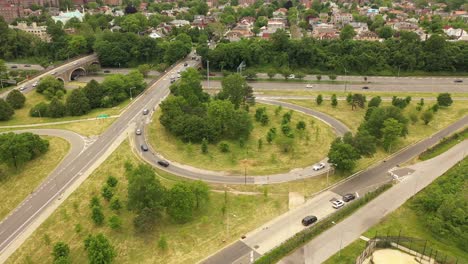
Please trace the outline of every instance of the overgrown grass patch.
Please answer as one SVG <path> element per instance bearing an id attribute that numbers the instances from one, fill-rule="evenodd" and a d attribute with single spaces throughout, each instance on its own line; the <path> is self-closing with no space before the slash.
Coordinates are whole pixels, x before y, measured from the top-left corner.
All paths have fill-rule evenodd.
<path id="1" fill-rule="evenodd" d="M 61 138 L 44 136 L 42 137 L 49 140 L 49 150 L 43 155 L 31 161 L 27 162 L 24 166 L 17 170 L 10 168 L 3 164 L 0 165 L 0 192 L 2 195 L 2 205 L 0 208 L 0 219 L 4 218 L 28 196 L 56 167 L 66 155 L 68 153 L 70 146 L 68 142 Z"/>
<path id="2" fill-rule="evenodd" d="M 327 155 L 330 144 L 335 137 L 330 127 L 318 120 L 302 113 L 293 111 L 291 125 L 295 135 L 293 149 L 285 154 L 274 141 L 270 145 L 267 141 L 266 137 L 268 130 L 272 127 L 276 127 L 278 138 L 282 137 L 281 126 L 282 115 L 290 110 L 284 108 L 276 117 L 275 112 L 276 106 L 259 104 L 249 109 L 253 119 L 257 107 L 266 107 L 270 122 L 267 126 L 263 126 L 258 122 L 254 122 L 254 129 L 242 148 L 239 141 L 232 140 L 228 141 L 230 151 L 226 153 L 221 152 L 218 145 L 209 144 L 207 154 L 203 154 L 201 150 L 201 144 L 185 143 L 171 134 L 160 124 L 159 119 L 161 112 L 157 111 L 153 117 L 153 121 L 147 130 L 147 137 L 154 149 L 170 160 L 200 168 L 219 171 L 224 171 L 230 174 L 241 174 L 256 175 L 286 172 L 294 168 L 300 168 L 308 166 L 322 159 Z M 301 120 L 306 123 L 306 129 L 301 132 L 296 129 L 296 124 Z M 258 139 L 262 139 L 262 147 L 259 151 Z"/>
<path id="3" fill-rule="evenodd" d="M 465 128 L 465 129 L 447 138 L 442 139 L 438 144 L 428 149 L 424 152 L 419 155 L 419 159 L 424 161 L 425 160 L 430 159 L 439 155 L 443 153 L 460 142 L 468 138 L 468 128 Z"/>
<path id="4" fill-rule="evenodd" d="M 266 198 L 262 195 L 235 195 L 228 192 L 226 216 L 223 216 L 222 209 L 225 199 L 225 193 L 212 193 L 210 205 L 196 215 L 195 220 L 186 224 L 175 224 L 165 217 L 157 224 L 154 230 L 143 235 L 135 234 L 133 226 L 134 213 L 127 211 L 125 207 L 127 196 L 127 181 L 124 174 L 124 163 L 127 161 L 135 165 L 141 162 L 131 152 L 129 142 L 125 141 L 38 229 L 29 238 L 8 260 L 7 263 L 52 263 L 52 245 L 60 240 L 70 245 L 71 253 L 71 259 L 73 263 L 87 263 L 87 255 L 84 249 L 83 240 L 88 234 L 104 233 L 117 250 L 116 263 L 194 263 L 234 241 L 244 234 L 269 220 L 286 211 L 288 198 L 281 195 L 276 196 L 272 195 Z M 108 203 L 101 199 L 106 219 L 104 227 L 97 227 L 92 223 L 89 206 L 90 198 L 94 195 L 100 196 L 100 191 L 109 174 L 119 179 L 115 193 L 125 205 L 117 215 L 122 219 L 122 230 L 114 231 L 106 225 L 108 218 L 114 214 L 109 208 Z M 165 252 L 158 247 L 158 240 L 163 235 L 167 238 L 168 248 Z M 169 186 L 174 181 L 161 178 L 163 185 Z"/>

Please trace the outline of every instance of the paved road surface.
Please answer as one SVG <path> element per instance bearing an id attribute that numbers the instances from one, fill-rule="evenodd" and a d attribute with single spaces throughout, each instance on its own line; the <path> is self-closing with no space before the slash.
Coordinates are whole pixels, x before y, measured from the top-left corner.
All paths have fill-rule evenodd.
<path id="1" fill-rule="evenodd" d="M 344 84 L 340 84 L 316 83 L 312 84 L 313 88 L 306 88 L 306 83 L 290 82 L 249 82 L 249 85 L 253 87 L 254 91 L 261 92 L 261 90 L 289 90 L 287 89 L 314 91 L 361 91 L 400 92 L 458 92 L 456 93 L 468 92 L 468 79 L 462 83 L 454 83 L 453 80 L 444 80 L 424 78 L 422 79 L 407 79 L 405 78 L 393 80 L 390 78 L 380 78 L 371 83 L 363 84 L 350 83 L 345 86 Z M 221 89 L 221 81 L 210 81 L 209 87 L 207 81 L 203 81 L 202 84 L 205 89 Z M 364 85 L 370 88 L 367 90 L 363 90 Z"/>
<path id="2" fill-rule="evenodd" d="M 402 179 L 401 182 L 376 198 L 352 215 L 320 235 L 290 255 L 286 257 L 278 263 L 285 264 L 310 264 L 321 263 L 360 237 L 362 233 L 379 222 L 383 218 L 402 205 L 411 197 L 428 185 L 466 156 L 465 152 L 468 148 L 468 140 L 465 140 L 441 155 L 432 159 L 409 166 L 409 168 L 415 170 L 412 174 Z"/>
<path id="3" fill-rule="evenodd" d="M 170 83 L 167 77 L 183 66 L 179 64 L 162 78 L 146 90 L 143 95 L 136 98 L 132 104 L 127 109 L 94 143 L 90 145 L 77 157 L 72 162 L 60 163 L 60 171 L 56 171 L 61 176 L 56 178 L 55 184 L 48 188 L 38 189 L 34 194 L 34 200 L 29 196 L 26 200 L 29 204 L 25 206 L 18 207 L 13 213 L 0 224 L 0 249 L 1 257 L 5 257 L 4 253 L 6 248 L 42 213 L 49 204 L 53 201 L 81 175 L 91 167 L 121 135 L 126 133 L 127 129 L 133 122 L 136 117 L 142 115 L 142 109 L 147 108 L 151 109 L 153 105 L 159 102 L 164 94 L 165 94 Z M 190 61 L 191 65 L 195 65 L 197 63 Z"/>
<path id="4" fill-rule="evenodd" d="M 36 70 L 40 71 L 45 69 L 41 66 L 36 64 L 29 64 L 11 63 L 6 63 L 8 70 L 12 71 L 17 70 Z M 12 66 L 16 66 L 16 68 L 12 68 Z M 26 65 L 29 65 L 29 67 L 26 67 Z"/>
<path id="5" fill-rule="evenodd" d="M 170 161 L 170 166 L 166 168 L 160 166 L 156 163 L 161 159 L 168 160 L 157 152 L 157 147 L 151 146 L 146 139 L 146 132 L 143 136 L 134 135 L 134 139 L 136 151 L 148 162 L 154 166 L 176 175 L 192 179 L 198 179 L 209 182 L 229 184 L 267 184 L 285 182 L 317 176 L 325 174 L 330 168 L 328 163 L 324 169 L 317 171 L 313 171 L 313 165 L 303 168 L 297 168 L 289 172 L 271 175 L 256 176 L 234 175 L 228 175 L 224 172 L 209 171 Z M 339 137 L 350 130 L 344 124 L 330 116 L 314 110 L 288 103 L 270 100 L 256 100 L 259 102 L 275 105 L 281 105 L 287 108 L 302 112 L 306 114 L 311 115 L 320 119 L 333 128 Z M 151 115 L 138 118 L 137 127 L 143 130 L 145 126 L 151 122 Z M 144 144 L 150 147 L 150 151 L 142 151 L 140 146 Z M 166 90 L 162 96 L 169 94 L 169 90 Z M 326 158 L 320 162 L 326 163 Z"/>
<path id="6" fill-rule="evenodd" d="M 380 185 L 393 179 L 388 173 L 389 170 L 409 160 L 422 152 L 429 147 L 435 144 L 445 137 L 462 128 L 468 126 L 468 116 L 465 117 L 435 134 L 431 137 L 417 143 L 395 154 L 384 162 L 382 162 L 355 176 L 341 183 L 327 191 L 323 192 L 309 200 L 303 205 L 276 218 L 248 234 L 246 239 L 237 240 L 240 243 L 244 243 L 248 248 L 230 245 L 204 260 L 200 263 L 211 263 L 215 264 L 222 263 L 233 263 L 238 259 L 244 257 L 252 251 L 262 254 L 278 245 L 301 230 L 300 222 L 302 218 L 308 215 L 313 214 L 317 215 L 319 220 L 332 213 L 330 200 L 334 198 L 339 198 L 346 193 L 356 193 L 361 196 L 370 191 L 375 189 Z"/>

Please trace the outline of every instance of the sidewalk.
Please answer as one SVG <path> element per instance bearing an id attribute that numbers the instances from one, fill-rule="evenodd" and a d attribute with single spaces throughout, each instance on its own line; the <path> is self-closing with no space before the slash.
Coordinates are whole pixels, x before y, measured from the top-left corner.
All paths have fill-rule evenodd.
<path id="1" fill-rule="evenodd" d="M 427 186 L 461 160 L 468 154 L 468 140 L 465 140 L 444 153 L 434 158 L 408 167 L 414 170 L 414 173 L 406 177 L 403 181 L 376 198 L 349 217 L 323 233 L 307 244 L 279 262 L 284 264 L 289 263 L 302 263 L 309 264 L 321 263 L 326 260 L 340 250 L 359 238 L 361 234 L 371 227 L 376 224 L 384 217 L 405 203 L 408 199 Z"/>

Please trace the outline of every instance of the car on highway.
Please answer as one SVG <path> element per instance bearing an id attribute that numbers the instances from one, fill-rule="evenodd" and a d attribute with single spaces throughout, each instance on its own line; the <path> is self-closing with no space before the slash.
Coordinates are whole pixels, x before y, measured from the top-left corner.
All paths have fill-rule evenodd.
<path id="1" fill-rule="evenodd" d="M 22 85 L 19 89 L 19 91 L 23 91 L 26 90 L 27 87 L 23 85 L 23 87 Z"/>
<path id="2" fill-rule="evenodd" d="M 105 70 L 102 72 L 106 73 L 110 73 L 110 70 Z"/>
<path id="3" fill-rule="evenodd" d="M 302 219 L 302 223 L 304 226 L 308 226 L 314 223 L 318 220 L 316 216 L 310 215 L 311 216 L 307 216 Z"/>
<path id="4" fill-rule="evenodd" d="M 364 86 L 363 88 L 362 86 L 362 89 L 366 89 L 366 90 L 370 88 L 368 86 Z"/>
<path id="5" fill-rule="evenodd" d="M 456 83 L 461 83 L 464 81 L 460 79 L 457 79 L 453 81 Z"/>
<path id="6" fill-rule="evenodd" d="M 187 67 L 188 65 L 187 61 L 185 64 L 184 62 L 184 67 Z"/>
<path id="7" fill-rule="evenodd" d="M 157 163 L 161 166 L 166 167 L 168 167 L 170 165 L 168 161 L 163 160 L 159 160 Z"/>
<path id="8" fill-rule="evenodd" d="M 350 193 L 346 194 L 342 197 L 342 199 L 343 201 L 348 202 L 355 199 L 356 197 L 354 194 Z"/>
<path id="9" fill-rule="evenodd" d="M 315 165 L 314 164 L 313 169 L 314 171 L 318 171 L 324 168 L 325 168 L 325 164 L 323 163 L 319 163 Z"/>
<path id="10" fill-rule="evenodd" d="M 332 202 L 332 207 L 336 209 L 338 209 L 342 207 L 342 205 L 343 207 L 345 203 L 341 200 L 337 200 Z"/>
<path id="11" fill-rule="evenodd" d="M 18 66 L 16 65 L 12 65 L 11 68 L 18 68 Z"/>
<path id="12" fill-rule="evenodd" d="M 136 129 L 135 134 L 137 135 L 141 135 L 142 133 L 141 129 Z"/>
<path id="13" fill-rule="evenodd" d="M 31 67 L 31 65 L 27 64 L 25 65 L 23 66 L 25 67 Z"/>
<path id="14" fill-rule="evenodd" d="M 313 85 L 312 84 L 308 84 L 307 83 L 306 88 L 313 88 Z"/>
<path id="15" fill-rule="evenodd" d="M 36 87 L 38 85 L 38 81 L 37 81 L 33 83 L 32 86 L 32 87 Z"/>
<path id="16" fill-rule="evenodd" d="M 148 151 L 148 148 L 146 144 L 141 144 L 141 146 L 140 146 L 142 151 L 146 151 L 144 152 Z"/>
<path id="17" fill-rule="evenodd" d="M 295 75 L 294 74 L 290 74 L 287 78 L 288 79 L 295 79 Z"/>
<path id="18" fill-rule="evenodd" d="M 149 110 L 148 109 L 144 109 L 143 111 L 143 115 L 148 115 L 149 114 Z"/>

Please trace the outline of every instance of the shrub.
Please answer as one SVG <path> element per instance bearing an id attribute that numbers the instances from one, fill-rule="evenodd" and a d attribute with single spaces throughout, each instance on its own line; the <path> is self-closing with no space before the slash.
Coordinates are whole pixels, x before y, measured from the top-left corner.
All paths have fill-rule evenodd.
<path id="1" fill-rule="evenodd" d="M 24 95 L 18 90 L 13 90 L 7 95 L 6 100 L 6 102 L 14 109 L 19 109 L 23 107 L 25 103 L 26 99 Z"/>
<path id="2" fill-rule="evenodd" d="M 94 223 L 99 226 L 103 224 L 104 220 L 104 215 L 101 208 L 96 206 L 92 208 L 92 215 L 91 217 Z"/>
<path id="3" fill-rule="evenodd" d="M 122 221 L 119 216 L 114 215 L 109 218 L 109 226 L 111 229 L 116 230 L 120 229 L 122 225 Z"/>
<path id="4" fill-rule="evenodd" d="M 107 184 L 106 184 L 102 187 L 101 192 L 101 193 L 105 200 L 110 201 L 114 194 L 113 189 L 112 191 L 112 187 L 111 187 Z"/>
<path id="5" fill-rule="evenodd" d="M 338 102 L 336 94 L 333 94 L 331 97 L 331 103 L 332 107 L 336 107 L 338 104 Z"/>
<path id="6" fill-rule="evenodd" d="M 115 211 L 121 210 L 122 206 L 119 199 L 116 197 L 114 197 L 111 202 L 110 204 L 110 208 Z"/>
<path id="7" fill-rule="evenodd" d="M 375 96 L 377 97 L 373 97 L 370 101 L 369 100 L 368 107 L 379 107 L 382 101 L 381 97 L 379 96 Z"/>
<path id="8" fill-rule="evenodd" d="M 450 106 L 453 102 L 453 101 L 450 94 L 448 93 L 442 93 L 438 95 L 437 99 L 438 105 L 446 107 Z"/>
<path id="9" fill-rule="evenodd" d="M 107 179 L 107 184 L 111 187 L 116 187 L 116 186 L 118 182 L 117 178 L 116 178 L 113 176 L 109 176 Z"/>
<path id="10" fill-rule="evenodd" d="M 163 235 L 161 235 L 158 241 L 158 245 L 159 249 L 161 249 L 163 251 L 167 250 L 168 246 L 168 244 L 165 236 Z"/>
<path id="11" fill-rule="evenodd" d="M 306 123 L 305 122 L 301 120 L 301 121 L 298 122 L 296 126 L 296 129 L 301 130 L 305 130 L 306 126 Z"/>
<path id="12" fill-rule="evenodd" d="M 320 93 L 316 98 L 316 101 L 317 105 L 321 105 L 323 101 L 323 97 Z"/>
<path id="13" fill-rule="evenodd" d="M 202 141 L 201 146 L 201 150 L 203 154 L 209 153 L 208 152 L 208 143 L 205 137 Z"/>
<path id="14" fill-rule="evenodd" d="M 223 141 L 219 143 L 219 150 L 224 153 L 226 153 L 230 151 L 230 148 L 228 143 L 224 141 Z"/>

